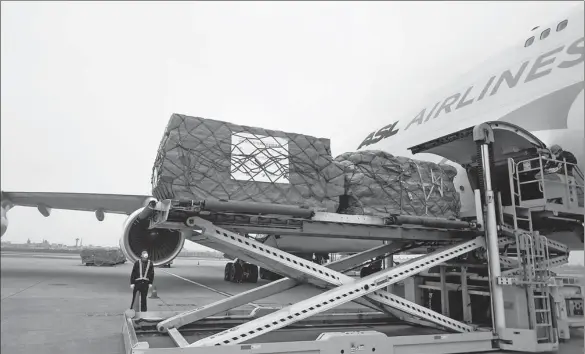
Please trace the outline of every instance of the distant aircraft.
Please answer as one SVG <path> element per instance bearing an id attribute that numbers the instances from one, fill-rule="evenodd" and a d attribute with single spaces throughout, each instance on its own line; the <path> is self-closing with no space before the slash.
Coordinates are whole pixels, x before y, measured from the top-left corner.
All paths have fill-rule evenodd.
<path id="1" fill-rule="evenodd" d="M 584 34 L 584 12 L 582 3 L 567 16 L 558 19 L 548 24 L 533 28 L 514 45 L 508 48 L 432 96 L 421 107 L 416 107 L 411 115 L 404 117 L 388 118 L 388 124 L 374 131 L 366 137 L 357 148 L 361 150 L 382 150 L 398 156 L 414 157 L 408 148 L 433 139 L 488 121 L 504 121 L 515 124 L 531 133 L 548 146 L 558 144 L 575 155 L 580 169 L 584 171 L 584 63 L 585 57 Z M 132 233 L 163 234 L 169 243 L 161 247 L 157 262 L 164 263 L 178 255 L 185 241 L 178 233 L 168 230 L 132 230 L 132 224 L 142 207 L 155 198 L 151 196 L 14 192 L 2 192 L 1 233 L 5 234 L 8 224 L 6 213 L 13 206 L 37 207 L 41 214 L 48 216 L 51 209 L 85 210 L 95 212 L 98 220 L 103 220 L 105 212 L 130 215 L 125 225 L 120 245 L 128 257 L 134 261 L 141 250 L 132 250 L 128 241 Z M 267 243 L 289 252 L 318 252 L 327 253 L 358 252 L 376 246 L 381 241 L 353 240 L 340 239 L 333 242 L 324 238 L 300 238 L 282 236 L 277 241 L 268 237 Z M 431 154 L 420 154 L 415 159 L 452 164 L 459 170 L 454 184 L 460 191 L 463 215 L 474 212 L 473 192 L 467 173 L 461 166 L 452 163 L 444 157 Z M 583 241 L 562 240 L 573 249 L 583 249 Z"/>

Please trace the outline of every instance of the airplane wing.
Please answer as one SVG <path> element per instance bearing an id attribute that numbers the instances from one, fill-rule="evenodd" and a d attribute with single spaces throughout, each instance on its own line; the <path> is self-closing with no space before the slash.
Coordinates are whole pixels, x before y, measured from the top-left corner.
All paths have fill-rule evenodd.
<path id="1" fill-rule="evenodd" d="M 37 207 L 43 215 L 48 216 L 51 209 L 58 209 L 99 212 L 100 211 L 105 213 L 124 214 L 128 215 L 147 204 L 150 200 L 154 200 L 153 196 L 134 195 L 99 194 L 85 193 L 62 193 L 40 192 L 1 192 L 2 206 L 8 209 L 15 206 Z"/>

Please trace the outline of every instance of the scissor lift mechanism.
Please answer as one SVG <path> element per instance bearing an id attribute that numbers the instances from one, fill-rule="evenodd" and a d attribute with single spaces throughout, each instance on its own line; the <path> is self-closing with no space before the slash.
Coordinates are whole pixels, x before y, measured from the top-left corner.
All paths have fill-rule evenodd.
<path id="1" fill-rule="evenodd" d="M 485 194 L 487 198 L 485 209 L 486 223 L 483 223 L 484 210 L 477 192 L 477 222 L 398 216 L 383 218 L 310 212 L 301 208 L 250 203 L 228 202 L 162 201 L 154 205 L 149 216 L 151 228 L 179 229 L 190 240 L 286 276 L 282 279 L 214 303 L 158 320 L 155 329 L 169 335 L 183 353 L 356 353 L 361 352 L 404 353 L 432 353 L 477 352 L 501 349 L 540 351 L 553 350 L 558 347 L 558 336 L 551 334 L 543 341 L 537 328 L 527 329 L 505 328 L 502 286 L 525 286 L 533 283 L 525 277 L 539 269 L 566 262 L 568 252 L 565 245 L 545 239 L 547 254 L 555 254 L 553 258 L 545 257 L 527 268 L 522 256 L 524 251 L 517 239 L 531 236 L 520 230 L 497 226 L 495 203 L 488 176 Z M 314 341 L 252 344 L 255 337 L 320 316 L 325 312 L 348 302 L 354 302 L 409 323 L 442 329 L 447 334 L 433 335 L 390 337 L 376 331 L 323 333 Z M 482 249 L 487 251 L 490 277 L 484 278 L 491 296 L 493 327 L 481 328 L 469 323 L 469 313 L 464 314 L 464 323 L 447 316 L 445 270 L 450 261 L 459 260 L 455 265 L 461 267 L 461 284 L 467 294 L 467 266 L 461 263 L 461 257 Z M 384 240 L 385 244 L 340 260 L 322 265 L 300 258 L 242 235 L 246 233 L 264 233 L 327 237 Z M 215 315 L 292 288 L 305 282 L 324 290 L 322 294 L 280 309 L 272 310 L 247 322 L 189 343 L 178 330 L 200 321 L 205 321 Z M 385 290 L 391 285 L 416 275 L 429 275 L 428 270 L 437 266 L 441 268 L 442 314 Z M 428 254 L 359 279 L 353 278 L 342 273 L 374 257 L 390 255 L 431 243 L 437 250 Z M 150 349 L 147 342 L 138 342 L 135 319 L 148 322 L 149 315 L 130 313 L 125 314 L 123 330 L 127 353 L 166 352 L 171 349 Z M 502 252 L 509 245 L 516 248 L 516 255 L 511 257 Z M 489 161 L 489 150 L 485 149 L 484 161 Z M 467 304 L 467 296 L 463 296 L 463 303 Z M 535 319 L 536 327 L 543 325 Z"/>

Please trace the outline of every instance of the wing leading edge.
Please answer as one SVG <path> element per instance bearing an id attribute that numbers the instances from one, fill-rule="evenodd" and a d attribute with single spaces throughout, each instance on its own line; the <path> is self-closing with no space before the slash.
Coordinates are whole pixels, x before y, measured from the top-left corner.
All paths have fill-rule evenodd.
<path id="1" fill-rule="evenodd" d="M 9 209 L 14 206 L 37 207 L 43 215 L 48 216 L 51 209 L 59 209 L 85 211 L 92 211 L 98 213 L 105 213 L 124 214 L 128 215 L 147 204 L 150 200 L 155 200 L 153 196 L 135 195 L 101 194 L 83 193 L 63 193 L 41 192 L 2 192 L 1 198 L 3 208 Z"/>

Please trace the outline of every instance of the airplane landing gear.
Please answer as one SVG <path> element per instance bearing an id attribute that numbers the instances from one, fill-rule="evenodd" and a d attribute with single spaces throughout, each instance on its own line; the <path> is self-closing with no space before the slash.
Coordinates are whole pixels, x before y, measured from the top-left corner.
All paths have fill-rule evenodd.
<path id="1" fill-rule="evenodd" d="M 243 261 L 235 259 L 237 261 L 227 263 L 224 269 L 224 281 L 227 281 L 237 283 L 249 282 L 250 283 L 257 283 L 258 279 L 258 267 L 252 264 L 247 263 Z"/>
<path id="2" fill-rule="evenodd" d="M 329 259 L 329 255 L 321 253 L 290 253 L 303 259 L 311 261 L 318 264 L 322 265 L 327 263 Z M 275 281 L 283 278 L 283 276 L 277 273 L 275 273 L 267 269 L 260 267 L 259 271 L 259 275 L 260 279 L 264 279 L 270 281 Z"/>
<path id="3" fill-rule="evenodd" d="M 282 278 L 282 276 L 269 270 L 260 267 L 259 273 L 260 279 L 265 279 L 271 281 L 273 281 L 278 280 Z"/>

